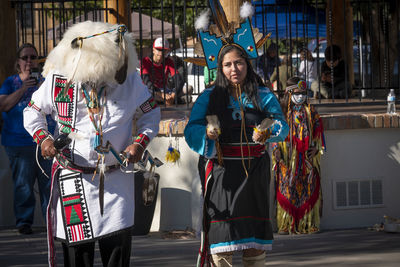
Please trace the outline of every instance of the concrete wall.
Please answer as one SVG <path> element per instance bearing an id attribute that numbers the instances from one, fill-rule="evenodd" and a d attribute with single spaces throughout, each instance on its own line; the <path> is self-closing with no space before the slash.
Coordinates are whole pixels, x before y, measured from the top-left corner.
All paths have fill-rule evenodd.
<path id="1" fill-rule="evenodd" d="M 201 187 L 197 167 L 198 159 L 198 155 L 188 147 L 183 137 L 179 137 L 178 141 L 181 157 L 178 163 L 167 163 L 164 158 L 169 144 L 169 138 L 165 137 L 156 137 L 150 144 L 148 149 L 153 156 L 158 158 L 164 162 L 163 166 L 159 167 L 156 171 L 160 174 L 159 193 L 155 210 L 151 231 L 184 230 L 188 228 L 197 229 L 200 223 Z M 176 146 L 176 140 L 174 137 L 172 140 L 174 147 Z"/>
<path id="2" fill-rule="evenodd" d="M 376 128 L 374 129 L 326 131 L 325 135 L 326 139 L 327 149 L 321 164 L 322 177 L 323 203 L 323 216 L 321 219 L 321 225 L 322 229 L 330 229 L 349 228 L 370 226 L 383 221 L 383 216 L 387 215 L 400 218 L 400 196 L 399 192 L 400 184 L 400 128 L 392 128 L 382 129 Z M 333 199 L 333 189 L 334 181 L 359 180 L 365 179 L 382 179 L 383 183 L 383 206 L 375 208 L 335 209 Z"/>
<path id="3" fill-rule="evenodd" d="M 329 131 L 325 132 L 327 151 L 323 156 L 321 165 L 322 173 L 323 207 L 323 215 L 321 219 L 321 229 L 325 230 L 361 227 L 367 227 L 383 221 L 383 216 L 387 215 L 400 218 L 400 195 L 398 191 L 400 187 L 400 129 L 396 128 Z M 197 171 L 197 155 L 188 148 L 184 140 L 180 137 L 179 146 L 181 153 L 181 161 L 179 165 L 166 164 L 157 170 L 161 175 L 159 196 L 151 230 L 155 231 L 160 230 L 183 229 L 190 227 L 198 230 L 201 201 L 199 177 Z M 383 179 L 383 203 L 381 207 L 370 208 L 334 209 L 333 185 L 335 181 L 365 180 L 368 179 Z M 149 150 L 155 156 L 163 160 L 168 144 L 168 138 L 158 137 L 151 143 Z M 188 201 L 177 195 L 163 196 L 163 188 L 174 188 L 188 192 L 192 192 L 190 209 Z M 174 212 L 163 212 L 163 206 L 173 207 Z M 192 214 L 183 214 L 190 210 Z M 174 211 L 180 210 L 179 215 Z M 189 217 L 193 225 L 187 224 L 190 222 Z"/>
<path id="4" fill-rule="evenodd" d="M 322 159 L 323 216 L 321 220 L 321 226 L 322 230 L 335 229 L 340 229 L 371 226 L 382 221 L 384 215 L 400 218 L 400 195 L 398 191 L 400 187 L 400 128 L 375 129 L 325 131 L 327 150 Z M 181 159 L 177 164 L 166 163 L 164 159 L 170 140 L 166 137 L 157 137 L 150 143 L 149 150 L 152 155 L 162 160 L 165 164 L 156 170 L 160 175 L 159 193 L 152 224 L 151 231 L 161 231 L 193 229 L 199 229 L 201 205 L 201 187 L 197 169 L 198 155 L 190 150 L 182 137 L 178 138 L 179 149 L 181 153 Z M 383 206 L 374 208 L 334 209 L 333 186 L 335 181 L 341 181 L 371 179 L 383 179 Z M 12 185 L 4 148 L 0 147 L 0 204 L 0 226 L 10 226 L 14 225 L 12 206 Z M 35 218 L 35 224 L 39 225 L 44 224 L 37 206 Z M 176 139 L 172 138 L 172 144 L 176 146 Z"/>

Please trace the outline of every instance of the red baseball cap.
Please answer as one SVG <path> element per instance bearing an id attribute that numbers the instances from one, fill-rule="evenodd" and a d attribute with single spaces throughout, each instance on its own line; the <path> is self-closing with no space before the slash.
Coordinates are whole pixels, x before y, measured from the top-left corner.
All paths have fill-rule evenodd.
<path id="1" fill-rule="evenodd" d="M 164 39 L 160 37 L 156 39 L 155 40 L 153 44 L 153 48 L 160 49 L 170 50 L 169 49 L 169 41 L 168 43 L 167 39 Z"/>

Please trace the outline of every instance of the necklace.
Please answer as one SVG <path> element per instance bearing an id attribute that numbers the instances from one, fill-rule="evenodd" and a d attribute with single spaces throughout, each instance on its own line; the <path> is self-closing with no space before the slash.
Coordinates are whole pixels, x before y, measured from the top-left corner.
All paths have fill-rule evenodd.
<path id="1" fill-rule="evenodd" d="M 250 149 L 249 142 L 247 136 L 245 126 L 246 128 L 245 121 L 244 108 L 243 106 L 241 93 L 242 93 L 240 84 L 236 84 L 238 85 L 235 85 L 236 93 L 236 97 L 239 105 L 241 117 L 241 124 L 240 143 L 241 153 L 242 165 L 244 170 L 246 174 L 246 178 L 248 178 L 248 170 L 249 168 L 250 170 Z M 245 138 L 247 146 L 248 154 L 248 168 L 247 170 L 246 165 L 244 160 L 243 145 L 243 134 Z"/>
<path id="2" fill-rule="evenodd" d="M 100 103 L 99 99 L 101 99 L 101 96 L 104 90 L 105 86 L 103 86 L 101 87 L 99 92 L 96 91 L 98 90 L 94 87 L 93 86 L 89 94 L 84 84 L 82 84 L 82 92 L 85 99 L 86 105 L 90 112 L 95 114 L 99 113 L 100 109 Z"/>
<path id="3" fill-rule="evenodd" d="M 105 86 L 104 85 L 97 94 L 97 90 L 94 86 L 89 95 L 86 88 L 83 83 L 81 87 L 82 89 L 82 94 L 85 100 L 89 117 L 91 121 L 93 127 L 95 131 L 95 135 L 93 147 L 95 151 L 98 146 L 102 146 L 102 135 L 103 137 L 102 129 L 102 125 L 101 123 L 103 115 L 104 108 L 106 101 L 106 91 L 104 90 Z M 99 114 L 99 116 L 95 116 L 98 118 L 95 118 L 94 114 Z M 103 92 L 104 92 L 104 96 L 102 97 Z"/>

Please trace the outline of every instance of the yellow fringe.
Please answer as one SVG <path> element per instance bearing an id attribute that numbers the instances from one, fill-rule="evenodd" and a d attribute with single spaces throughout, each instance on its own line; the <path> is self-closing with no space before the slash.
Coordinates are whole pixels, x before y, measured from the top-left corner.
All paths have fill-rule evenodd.
<path id="1" fill-rule="evenodd" d="M 177 149 L 170 147 L 167 151 L 165 158 L 166 161 L 169 162 L 173 163 L 177 162 L 180 158 L 180 153 Z"/>
<path id="2" fill-rule="evenodd" d="M 307 234 L 314 233 L 319 231 L 320 221 L 320 214 L 321 196 L 320 192 L 320 196 L 313 208 L 308 212 L 304 216 L 299 222 L 299 224 L 294 228 L 296 229 L 292 229 L 293 221 L 293 217 L 287 212 L 277 203 L 277 222 L 278 232 L 286 232 L 290 234 Z"/>

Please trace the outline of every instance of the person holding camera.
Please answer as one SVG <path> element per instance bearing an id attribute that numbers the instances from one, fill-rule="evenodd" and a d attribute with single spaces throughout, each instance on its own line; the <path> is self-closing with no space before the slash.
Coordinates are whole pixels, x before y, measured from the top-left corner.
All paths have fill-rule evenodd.
<path id="1" fill-rule="evenodd" d="M 36 144 L 33 139 L 25 129 L 23 125 L 23 110 L 30 102 L 32 94 L 38 89 L 39 85 L 43 80 L 38 70 L 38 54 L 36 49 L 32 44 L 26 43 L 17 49 L 17 58 L 15 64 L 16 74 L 9 77 L 4 81 L 0 89 L 0 110 L 2 114 L 3 123 L 1 135 L 1 144 L 3 145 L 8 156 L 12 173 L 14 196 L 14 211 L 16 219 L 16 226 L 20 234 L 31 234 L 32 230 L 31 226 L 33 222 L 35 205 L 34 184 L 37 179 L 38 183 L 41 207 L 44 218 L 46 217 L 46 212 L 50 191 L 50 179 L 47 178 L 36 162 Z M 39 164 L 49 177 L 51 170 L 51 160 L 45 160 L 39 155 Z M 55 122 L 49 117 L 47 121 L 50 129 L 54 130 Z"/>

